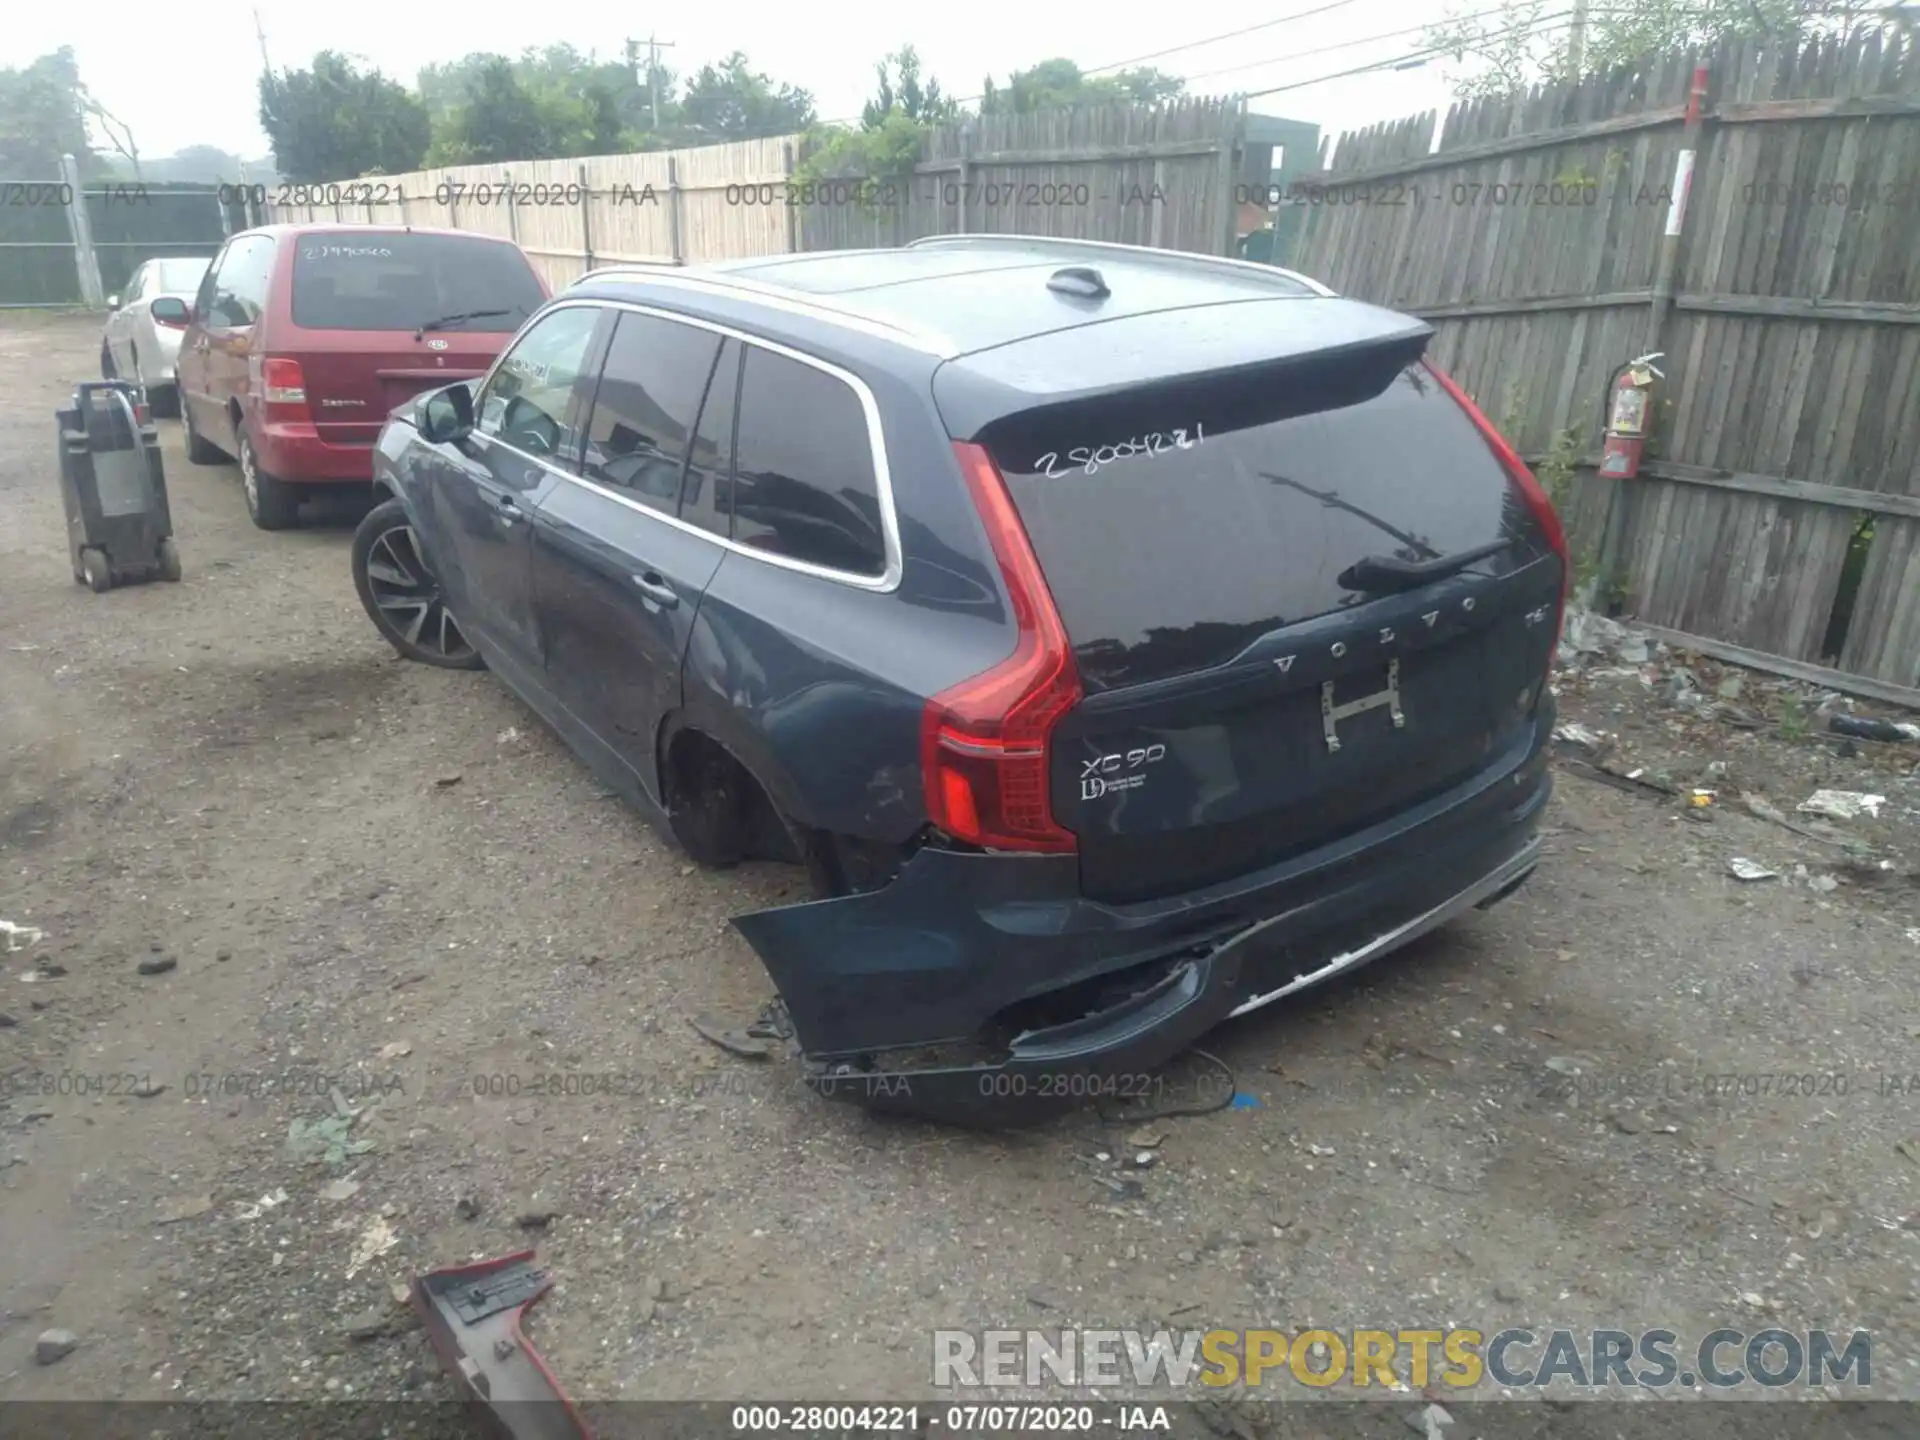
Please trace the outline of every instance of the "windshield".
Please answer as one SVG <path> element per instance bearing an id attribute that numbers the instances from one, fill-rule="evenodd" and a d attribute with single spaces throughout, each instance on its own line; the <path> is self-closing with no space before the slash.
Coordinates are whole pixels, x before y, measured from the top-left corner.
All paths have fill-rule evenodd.
<path id="1" fill-rule="evenodd" d="M 191 296 L 196 293 L 212 257 L 178 257 L 155 261 L 155 277 L 151 293 Z"/>
<path id="2" fill-rule="evenodd" d="M 446 316 L 483 310 L 507 313 L 481 315 L 443 327 L 452 330 L 512 333 L 545 299 L 531 267 L 517 247 L 494 240 L 454 236 L 344 230 L 298 236 L 292 274 L 292 320 L 303 329 L 409 331 Z"/>

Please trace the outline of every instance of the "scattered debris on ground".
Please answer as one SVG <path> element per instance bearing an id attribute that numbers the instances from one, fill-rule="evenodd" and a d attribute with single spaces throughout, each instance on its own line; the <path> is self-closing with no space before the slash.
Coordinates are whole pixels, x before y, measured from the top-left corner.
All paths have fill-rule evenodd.
<path id="1" fill-rule="evenodd" d="M 689 1018 L 689 1023 L 694 1030 L 713 1045 L 739 1057 L 751 1059 L 767 1059 L 774 1053 L 775 1047 L 770 1041 L 755 1036 L 751 1031 L 729 1028 L 708 1016 L 702 1015 Z"/>
<path id="2" fill-rule="evenodd" d="M 6 951 L 10 953 L 16 953 L 45 939 L 45 932 L 40 929 L 0 918 L 0 939 L 4 939 Z"/>
<path id="3" fill-rule="evenodd" d="M 1797 857 L 1811 871 L 1811 888 L 1920 879 L 1920 761 L 1913 747 L 1920 728 L 1911 715 L 1802 682 L 1749 670 L 1669 646 L 1620 621 L 1574 607 L 1568 611 L 1554 684 L 1562 715 L 1554 736 L 1563 772 L 1680 807 L 1684 818 L 1709 825 L 1729 795 L 1741 810 L 1819 846 Z M 1777 878 L 1787 857 L 1744 855 L 1727 859 L 1727 872 L 1743 882 Z"/>
<path id="4" fill-rule="evenodd" d="M 1796 807 L 1799 812 L 1843 820 L 1855 820 L 1864 815 L 1877 818 L 1881 806 L 1886 803 L 1886 797 L 1881 795 L 1826 789 L 1820 789 Z"/>

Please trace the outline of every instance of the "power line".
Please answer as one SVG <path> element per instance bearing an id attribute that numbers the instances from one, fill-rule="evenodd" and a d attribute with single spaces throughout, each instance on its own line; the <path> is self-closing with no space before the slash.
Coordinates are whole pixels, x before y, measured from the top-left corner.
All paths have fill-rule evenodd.
<path id="1" fill-rule="evenodd" d="M 1559 28 L 1571 18 L 1640 13 L 1620 7 L 1591 8 L 1576 0 L 1574 8 L 1538 17 L 1463 39 L 1472 44 L 1518 34 L 1530 39 Z M 1312 79 L 1245 93 L 1243 98 L 1253 98 L 1383 69 L 1412 67 L 1436 56 L 1461 51 L 1461 44 L 1448 43 Z M 1342 42 L 1307 51 L 1182 78 L 1190 81 L 1244 69 L 1284 63 L 1288 60 L 1355 46 L 1377 40 L 1429 30 L 1432 26 L 1419 26 L 1358 40 Z M 1454 21 L 1467 21 L 1505 12 L 1505 7 L 1444 18 Z M 1679 11 L 1683 15 L 1708 13 L 1703 11 Z"/>
<path id="2" fill-rule="evenodd" d="M 1327 4 L 1225 34 L 1212 36 L 1079 72 L 1084 76 L 1135 64 L 1344 7 L 1359 0 L 1332 0 Z M 1412 68 L 1435 56 L 1451 52 L 1458 47 L 1444 45 L 1306 80 L 1243 94 L 1250 99 L 1384 69 Z M 1341 42 L 1259 62 L 1252 62 L 1181 78 L 1183 82 L 1337 50 L 1427 30 L 1432 26 L 1422 25 L 1351 41 Z M 1560 11 L 1475 38 L 1490 39 L 1525 30 L 1541 34 L 1563 22 L 1573 11 Z M 1506 12 L 1503 6 L 1445 19 L 1472 20 Z M 955 99 L 956 106 L 977 102 L 985 97 L 979 94 Z M 827 125 L 853 123 L 860 116 L 818 122 Z"/>
<path id="3" fill-rule="evenodd" d="M 1354 3 L 1359 0 L 1330 0 L 1330 3 L 1236 30 L 1184 43 L 1117 62 L 1112 62 L 1083 70 L 1082 75 L 1094 75 L 1108 70 L 1121 69 L 1182 51 L 1197 48 L 1224 40 L 1242 36 L 1341 8 Z"/>
<path id="4" fill-rule="evenodd" d="M 1417 68 L 1433 58 L 1458 51 L 1460 47 L 1455 44 L 1441 44 L 1395 57 L 1308 79 L 1249 92 L 1241 92 L 1242 98 L 1249 99 L 1305 88 L 1338 79 L 1390 69 Z M 1477 38 L 1485 40 L 1524 31 L 1528 33 L 1528 38 L 1559 27 L 1571 12 L 1559 13 Z"/>
<path id="5" fill-rule="evenodd" d="M 1435 26 L 1430 22 L 1393 31 L 1335 43 L 1252 62 L 1244 62 L 1219 69 L 1180 77 L 1188 83 L 1221 75 L 1290 61 L 1394 38 L 1430 32 Z M 1506 13 L 1507 6 L 1501 6 L 1464 15 L 1447 17 L 1450 22 L 1463 22 Z"/>
<path id="6" fill-rule="evenodd" d="M 1126 59 L 1080 70 L 1082 77 L 1097 75 L 1107 71 L 1121 69 L 1173 54 L 1268 29 L 1342 8 L 1360 2 L 1360 0 L 1331 0 L 1324 4 L 1236 30 L 1194 40 Z M 983 93 L 954 99 L 956 105 L 972 104 L 984 98 Z M 819 122 L 828 125 L 849 123 L 862 117 L 851 116 Z"/>

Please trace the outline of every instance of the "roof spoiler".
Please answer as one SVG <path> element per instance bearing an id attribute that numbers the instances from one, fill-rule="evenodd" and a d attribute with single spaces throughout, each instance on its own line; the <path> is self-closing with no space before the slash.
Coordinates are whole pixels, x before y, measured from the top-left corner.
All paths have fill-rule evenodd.
<path id="1" fill-rule="evenodd" d="M 1137 338 L 1118 333 L 1103 357 L 1078 347 L 1071 372 L 1046 355 L 1051 337 L 980 353 L 942 367 L 934 386 L 943 417 L 954 437 L 978 440 L 1001 453 L 1023 454 L 1029 440 L 1070 431 L 1107 434 L 1117 411 L 1125 411 L 1127 434 L 1200 425 L 1222 432 L 1362 403 L 1382 393 L 1399 373 L 1422 357 L 1434 331 L 1415 318 L 1339 298 L 1310 304 L 1332 307 L 1321 323 L 1303 323 L 1305 315 L 1292 314 L 1253 344 L 1227 351 L 1227 362 L 1182 367 L 1177 330 Z M 1204 310 L 1176 312 L 1168 326 L 1203 324 Z M 1167 361 L 1164 371 L 1141 373 L 1138 354 L 1153 354 Z M 1070 376 L 1049 394 L 1044 377 Z M 1116 322 L 1115 332 L 1124 332 L 1139 321 Z M 1246 317 L 1232 317 L 1240 327 L 1256 322 Z"/>

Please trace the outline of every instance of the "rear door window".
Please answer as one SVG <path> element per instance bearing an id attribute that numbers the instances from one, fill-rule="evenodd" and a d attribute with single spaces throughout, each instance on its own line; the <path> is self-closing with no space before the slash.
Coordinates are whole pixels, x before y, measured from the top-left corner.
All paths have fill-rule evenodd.
<path id="1" fill-rule="evenodd" d="M 749 344 L 741 382 L 736 440 L 732 539 L 747 548 L 860 576 L 878 576 L 885 570 L 886 556 L 878 485 L 867 418 L 858 396 L 847 383 L 819 368 Z"/>
<path id="2" fill-rule="evenodd" d="M 478 237 L 346 230 L 296 236 L 292 275 L 292 321 L 306 329 L 369 331 L 413 330 L 430 325 L 438 329 L 511 334 L 544 302 L 544 294 L 525 256 L 516 246 Z"/>
<path id="3" fill-rule="evenodd" d="M 725 340 L 702 410 L 682 485 L 680 518 L 724 539 L 731 534 L 731 490 L 734 428 L 743 348 L 737 340 Z"/>
<path id="4" fill-rule="evenodd" d="M 208 315 L 209 323 L 220 327 L 237 329 L 250 327 L 257 321 L 264 308 L 275 255 L 275 242 L 265 235 L 242 236 L 231 243 L 214 275 Z"/>
<path id="5" fill-rule="evenodd" d="M 215 283 L 219 269 L 224 265 L 226 256 L 232 252 L 233 247 L 230 243 L 208 266 L 198 283 L 193 304 L 193 319 L 203 324 L 211 323 L 211 314 L 215 291 Z"/>
<path id="6" fill-rule="evenodd" d="M 571 422 L 573 402 L 602 312 L 595 306 L 570 306 L 550 312 L 531 327 L 504 356 L 476 400 L 476 430 L 526 454 L 554 463 L 565 463 L 578 448 Z"/>
<path id="7" fill-rule="evenodd" d="M 627 312 L 619 314 L 599 381 L 588 429 L 583 473 L 587 478 L 629 494 L 670 515 L 678 509 L 683 466 L 721 341 L 714 333 L 650 315 Z"/>

